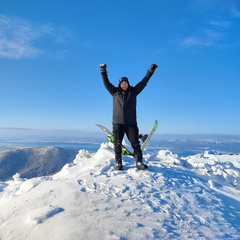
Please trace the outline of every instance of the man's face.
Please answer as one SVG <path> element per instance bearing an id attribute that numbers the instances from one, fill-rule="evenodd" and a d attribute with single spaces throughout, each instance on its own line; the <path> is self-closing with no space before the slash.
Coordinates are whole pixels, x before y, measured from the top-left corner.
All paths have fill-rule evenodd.
<path id="1" fill-rule="evenodd" d="M 128 82 L 124 81 L 122 82 L 121 82 L 120 86 L 124 91 L 127 90 L 128 86 L 129 86 Z"/>

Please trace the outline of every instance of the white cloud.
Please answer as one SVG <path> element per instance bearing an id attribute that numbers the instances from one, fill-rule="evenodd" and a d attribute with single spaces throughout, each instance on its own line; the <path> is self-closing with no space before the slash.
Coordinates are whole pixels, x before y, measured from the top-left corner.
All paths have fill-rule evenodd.
<path id="1" fill-rule="evenodd" d="M 221 33 L 210 29 L 204 28 L 198 34 L 186 37 L 182 42 L 183 45 L 196 46 L 212 46 L 218 44 L 218 42 L 222 39 L 223 35 Z"/>
<path id="2" fill-rule="evenodd" d="M 0 14 L 0 58 L 16 59 L 25 58 L 30 58 L 38 56 L 44 53 L 44 51 L 34 45 L 34 41 L 39 40 L 44 37 L 52 35 L 55 31 L 54 28 L 49 25 L 42 25 L 38 26 L 33 24 L 27 20 L 21 18 L 15 17 L 11 18 L 7 16 Z"/>
<path id="3" fill-rule="evenodd" d="M 230 21 L 220 21 L 212 20 L 214 21 L 210 21 L 210 25 L 221 28 L 227 28 L 233 23 Z"/>
<path id="4" fill-rule="evenodd" d="M 37 56 L 41 54 L 43 52 L 39 49 L 35 48 L 32 46 L 27 42 L 20 42 L 3 39 L 1 39 L 0 42 L 0 57 L 3 58 L 14 59 L 25 58 L 29 58 Z"/>
<path id="5" fill-rule="evenodd" d="M 226 30 L 231 26 L 232 22 L 230 21 L 213 20 L 208 22 L 207 27 L 201 28 L 198 32 L 183 39 L 182 42 L 183 45 L 194 46 L 218 46 L 221 44 L 221 40 L 224 39 L 225 33 L 226 35 Z"/>
<path id="6" fill-rule="evenodd" d="M 203 28 L 199 27 L 196 32 L 189 35 L 182 39 L 181 44 L 187 46 L 223 46 L 223 41 L 229 32 L 228 31 L 231 26 L 235 25 L 234 18 L 240 17 L 240 4 L 239 0 L 230 0 L 232 1 L 226 0 L 221 1 L 215 0 L 192 0 L 189 7 L 190 11 L 202 15 L 210 14 L 216 18 L 204 24 L 206 26 Z"/>

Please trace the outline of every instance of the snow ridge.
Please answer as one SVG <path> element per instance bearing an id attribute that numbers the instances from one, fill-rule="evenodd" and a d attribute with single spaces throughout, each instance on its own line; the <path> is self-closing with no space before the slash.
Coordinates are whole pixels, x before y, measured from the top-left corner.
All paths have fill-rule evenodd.
<path id="1" fill-rule="evenodd" d="M 240 239 L 240 214 L 239 167 L 239 156 L 212 156 L 207 154 L 191 156 L 181 159 L 167 150 L 161 150 L 155 155 L 146 154 L 144 158 L 149 167 L 149 171 L 140 171 L 136 170 L 133 157 L 124 157 L 124 171 L 115 171 L 114 153 L 108 148 L 108 144 L 102 144 L 99 150 L 95 153 L 90 153 L 85 150 L 80 150 L 73 163 L 66 164 L 60 172 L 51 176 L 28 179 L 21 179 L 20 175 L 15 175 L 14 180 L 0 184 L 0 239 L 87 239 L 197 239 Z"/>

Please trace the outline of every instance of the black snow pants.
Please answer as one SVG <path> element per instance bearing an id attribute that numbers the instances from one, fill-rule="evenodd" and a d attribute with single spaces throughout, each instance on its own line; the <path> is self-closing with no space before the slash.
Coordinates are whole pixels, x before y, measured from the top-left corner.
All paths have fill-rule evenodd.
<path id="1" fill-rule="evenodd" d="M 114 144 L 115 155 L 116 163 L 122 163 L 122 143 L 124 136 L 125 132 L 128 139 L 129 140 L 134 151 L 134 157 L 137 163 L 138 162 L 142 162 L 142 152 L 140 147 L 139 134 L 139 130 L 137 125 L 129 125 L 117 124 L 113 124 L 113 128 Z"/>

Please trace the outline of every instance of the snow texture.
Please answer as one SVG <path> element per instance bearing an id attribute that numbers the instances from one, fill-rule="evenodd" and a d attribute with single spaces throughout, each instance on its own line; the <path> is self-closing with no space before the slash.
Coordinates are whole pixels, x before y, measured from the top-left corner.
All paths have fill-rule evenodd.
<path id="1" fill-rule="evenodd" d="M 130 157 L 124 157 L 124 171 L 115 171 L 115 165 L 114 154 L 104 142 L 96 153 L 91 153 L 85 150 L 80 150 L 73 162 L 65 165 L 61 171 L 51 176 L 40 177 L 28 179 L 21 178 L 20 174 L 15 174 L 12 180 L 0 183 L 0 240 L 27 239 L 44 240 L 49 239 L 53 240 L 106 239 L 132 240 L 151 239 L 240 239 L 240 182 L 239 178 L 240 160 L 240 155 L 214 155 L 206 153 L 190 156 L 183 158 L 179 158 L 168 150 L 161 150 L 156 154 L 144 154 L 144 162 L 149 165 L 148 171 L 138 171 L 135 167 L 134 159 Z"/>

